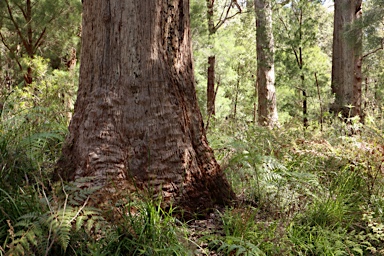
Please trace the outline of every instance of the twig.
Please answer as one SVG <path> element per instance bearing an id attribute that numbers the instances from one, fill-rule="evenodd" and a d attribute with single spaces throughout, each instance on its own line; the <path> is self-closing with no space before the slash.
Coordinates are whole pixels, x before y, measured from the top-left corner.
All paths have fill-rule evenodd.
<path id="1" fill-rule="evenodd" d="M 236 0 L 231 0 L 231 1 L 228 7 L 227 8 L 224 18 L 223 19 L 224 9 L 223 12 L 221 14 L 219 21 L 215 26 L 214 29 L 214 31 L 216 31 L 228 20 L 236 16 L 237 15 L 242 13 L 242 9 L 241 8 L 237 2 Z M 229 15 L 230 10 L 234 7 L 232 6 L 234 5 L 237 7 L 238 11 L 234 14 L 230 16 Z"/>
<path id="2" fill-rule="evenodd" d="M 364 55 L 363 55 L 361 59 L 363 59 L 369 56 L 370 55 L 371 55 L 379 51 L 384 49 L 384 37 L 381 42 L 381 46 L 375 49 L 370 52 L 369 52 Z"/>
<path id="3" fill-rule="evenodd" d="M 87 204 L 89 200 L 90 196 L 88 196 L 84 203 L 77 212 L 75 216 L 70 220 L 70 223 L 74 221 L 78 216 L 83 209 L 84 209 Z"/>

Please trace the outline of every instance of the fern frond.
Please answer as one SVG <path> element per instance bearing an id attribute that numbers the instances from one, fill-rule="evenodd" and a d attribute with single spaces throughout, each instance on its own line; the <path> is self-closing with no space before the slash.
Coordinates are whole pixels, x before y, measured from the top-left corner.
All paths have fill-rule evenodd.
<path id="1" fill-rule="evenodd" d="M 20 226 L 26 226 L 30 223 L 34 221 L 38 220 L 39 216 L 38 213 L 34 212 L 30 212 L 30 213 L 25 214 L 19 217 L 18 222 L 14 225 L 15 227 Z"/>
<path id="2" fill-rule="evenodd" d="M 264 173 L 263 172 L 262 180 L 268 183 L 272 182 L 276 182 L 276 183 L 282 180 L 284 178 L 281 175 L 272 171 L 268 171 Z"/>
<path id="3" fill-rule="evenodd" d="M 84 223 L 87 219 L 87 216 L 82 215 L 80 216 L 76 219 L 75 230 L 77 232 L 83 227 Z"/>
<path id="4" fill-rule="evenodd" d="M 57 239 L 63 250 L 66 251 L 67 248 L 70 240 L 71 224 L 69 223 L 63 223 L 60 228 L 56 234 L 57 235 Z"/>
<path id="5" fill-rule="evenodd" d="M 13 253 L 8 253 L 8 255 L 25 255 L 25 250 L 21 243 L 16 243 L 16 246 L 13 248 L 11 248 Z"/>
<path id="6" fill-rule="evenodd" d="M 27 146 L 35 148 L 41 148 L 42 145 L 48 141 L 54 139 L 60 141 L 61 141 L 64 139 L 62 133 L 60 132 L 44 132 L 42 133 L 38 133 L 32 134 L 32 135 L 25 138 L 21 141 L 21 145 L 23 146 Z"/>
<path id="7" fill-rule="evenodd" d="M 86 207 L 91 194 L 99 188 L 82 189 L 77 182 L 62 187 L 62 193 L 64 193 L 64 200 L 60 200 L 56 195 L 47 196 L 43 189 L 40 203 L 41 208 L 34 212 L 30 212 L 19 217 L 12 227 L 11 243 L 5 244 L 9 249 L 8 255 L 50 255 L 52 249 L 54 248 L 66 251 L 70 244 L 74 233 L 79 232 L 83 234 L 87 233 L 90 237 L 96 235 L 99 237 L 104 236 L 107 229 L 107 221 L 103 218 L 102 213 L 98 208 Z"/>
<path id="8" fill-rule="evenodd" d="M 40 228 L 35 227 L 30 230 L 30 232 L 26 232 L 25 235 L 26 238 L 29 243 L 35 246 L 37 246 L 37 241 L 36 237 L 40 235 L 41 235 L 41 233 L 39 229 Z"/>
<path id="9" fill-rule="evenodd" d="M 95 225 L 94 226 L 95 222 L 94 224 L 95 219 L 94 218 L 90 218 L 87 222 L 85 229 L 86 229 L 87 233 L 91 233 L 92 230 Z"/>

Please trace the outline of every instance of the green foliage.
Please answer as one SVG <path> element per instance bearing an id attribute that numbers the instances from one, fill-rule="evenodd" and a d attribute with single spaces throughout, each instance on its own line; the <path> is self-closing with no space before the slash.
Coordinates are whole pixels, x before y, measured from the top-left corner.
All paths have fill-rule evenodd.
<path id="1" fill-rule="evenodd" d="M 226 21 L 224 25 L 219 28 L 214 35 L 208 35 L 207 19 L 205 14 L 206 8 L 205 1 L 191 1 L 191 28 L 193 35 L 193 47 L 194 53 L 195 75 L 199 104 L 203 114 L 206 114 L 206 90 L 207 80 L 208 56 L 215 55 L 216 59 L 215 72 L 216 87 L 218 87 L 216 98 L 216 117 L 223 119 L 227 117 L 236 118 L 244 118 L 251 119 L 255 97 L 254 74 L 256 71 L 256 47 L 254 15 L 252 9 L 249 11 L 243 6 L 243 13 L 231 19 Z M 223 1 L 215 1 L 214 19 L 216 23 L 220 20 L 220 15 L 226 6 L 227 2 Z"/>
<path id="2" fill-rule="evenodd" d="M 215 240 L 211 242 L 209 246 L 216 251 L 225 255 L 245 255 L 254 256 L 265 255 L 256 245 L 249 242 L 245 241 L 240 238 L 236 237 L 231 237 L 227 236 L 225 240 L 226 241 L 219 240 Z"/>
<path id="3" fill-rule="evenodd" d="M 0 189 L 0 212 L 5 214 L 0 220 L 0 240 L 4 241 L 0 248 L 6 255 L 139 255 L 188 255 L 188 240 L 181 222 L 172 216 L 173 208 L 166 211 L 159 206 L 150 201 L 135 200 L 125 204 L 116 205 L 114 216 L 88 205 L 101 187 L 84 188 L 92 178 L 87 178 L 65 185 L 59 184 L 53 185 L 53 190 L 49 192 L 45 190 L 43 185 L 34 186 L 24 193 L 16 193 L 12 195 Z"/>
<path id="4" fill-rule="evenodd" d="M 114 223 L 114 230 L 107 238 L 107 242 L 106 246 L 102 248 L 98 247 L 97 241 L 90 245 L 91 250 L 89 255 L 175 255 L 187 255 L 188 251 L 186 247 L 187 241 L 183 228 L 178 226 L 182 223 L 172 216 L 173 210 L 171 207 L 168 211 L 163 210 L 161 207 L 150 200 L 143 201 L 138 200 L 116 206 L 120 214 L 118 221 Z"/>
<path id="5" fill-rule="evenodd" d="M 383 59 L 384 51 L 383 47 L 384 39 L 383 27 L 384 28 L 383 22 L 384 18 L 383 13 L 383 0 L 371 0 L 364 2 L 364 9 L 362 19 L 357 23 L 350 27 L 348 33 L 353 34 L 354 30 L 359 29 L 363 30 L 363 64 L 362 68 L 365 80 L 363 83 L 363 100 L 365 109 L 365 113 L 367 116 L 380 118 L 382 115 L 382 104 L 381 100 L 384 94 L 383 88 L 384 78 Z"/>
<path id="6" fill-rule="evenodd" d="M 285 122 L 292 118 L 302 117 L 302 109 L 304 97 L 302 91 L 305 90 L 308 109 L 307 118 L 310 120 L 320 120 L 321 116 L 321 112 L 325 112 L 332 99 L 330 92 L 331 58 L 331 43 L 332 27 L 328 24 L 332 24 L 332 14 L 317 1 L 291 1 L 292 4 L 276 8 L 274 19 L 274 33 L 276 44 L 275 60 L 276 76 L 276 83 L 279 113 L 281 122 Z"/>
<path id="7" fill-rule="evenodd" d="M 67 249 L 75 250 L 79 242 L 85 241 L 87 237 L 100 236 L 104 236 L 108 228 L 100 210 L 86 206 L 90 197 L 98 188 L 94 188 L 86 190 L 80 188 L 84 181 L 81 180 L 61 187 L 61 196 L 55 192 L 51 195 L 47 195 L 47 192 L 42 185 L 31 186 L 28 194 L 16 194 L 13 197 L 2 189 L 0 193 L 6 196 L 0 203 L 0 211 L 3 212 L 5 217 L 1 221 L 1 233 L 4 243 L 3 248 L 6 252 L 6 255 L 66 255 Z M 8 232 L 4 233 L 6 226 L 8 226 Z M 67 193 L 67 189 L 71 191 L 72 195 Z M 73 241 L 74 236 L 77 240 Z"/>
<path id="8" fill-rule="evenodd" d="M 319 179 L 308 170 L 301 170 L 291 163 L 286 164 L 277 159 L 277 158 L 284 154 L 283 148 L 278 149 L 274 147 L 280 140 L 279 136 L 291 136 L 288 134 L 280 134 L 279 130 L 272 130 L 255 127 L 250 127 L 248 131 L 244 131 L 241 137 L 223 147 L 230 148 L 234 151 L 228 167 L 230 172 L 232 186 L 237 189 L 237 193 L 242 195 L 248 200 L 271 214 L 289 213 L 294 209 L 304 207 L 305 203 L 298 198 L 312 198 L 314 193 L 319 187 Z"/>
<path id="9" fill-rule="evenodd" d="M 250 207 L 243 205 L 242 208 L 234 209 L 227 209 L 222 215 L 223 229 L 224 233 L 222 237 L 214 236 L 208 236 L 203 238 L 208 240 L 210 248 L 218 252 L 223 252 L 227 255 L 232 252 L 236 255 L 269 255 L 286 254 L 290 249 L 290 244 L 284 232 L 282 222 L 276 221 L 265 221 L 261 216 L 258 208 Z"/>
<path id="10" fill-rule="evenodd" d="M 11 61 L 18 62 L 21 57 L 25 55 L 29 57 L 43 53 L 43 57 L 53 59 L 63 57 L 71 47 L 77 47 L 79 39 L 75 37 L 79 32 L 80 24 L 81 2 L 76 0 L 66 1 L 51 1 L 53 0 L 39 1 L 7 0 L 0 3 L 0 32 L 2 36 L 1 42 L 7 50 L 7 54 Z"/>
<path id="11" fill-rule="evenodd" d="M 250 249 L 249 245 L 254 245 L 266 255 L 366 255 L 383 252 L 382 242 L 383 218 L 382 183 L 384 179 L 381 172 L 383 155 L 382 146 L 384 142 L 380 122 L 363 125 L 354 119 L 349 125 L 335 119 L 332 124 L 325 124 L 321 133 L 316 127 L 308 131 L 293 123 L 272 130 L 253 126 L 238 122 L 216 122 L 214 128 L 209 135 L 212 146 L 216 149 L 217 157 L 222 163 L 236 193 L 239 197 L 240 203 L 235 209 L 226 210 L 222 216 L 224 236 L 208 237 L 213 250 L 241 252 L 245 255 L 256 255 L 260 251 Z M 349 136 L 351 129 L 359 131 L 359 135 Z"/>
<path id="12" fill-rule="evenodd" d="M 384 254 L 384 248 L 383 244 L 384 238 L 384 226 L 383 222 L 382 213 L 383 200 L 375 197 L 372 197 L 370 204 L 368 206 L 361 206 L 362 213 L 362 221 L 365 227 L 365 228 L 355 235 L 356 239 L 361 243 L 365 251 L 375 254 L 375 253 Z"/>
<path id="13" fill-rule="evenodd" d="M 348 239 L 353 239 L 353 233 L 348 234 L 346 230 L 342 228 L 330 229 L 325 227 L 317 226 L 297 226 L 291 225 L 289 232 L 288 230 L 290 239 L 295 245 L 292 255 L 363 255 L 363 251 L 360 245 L 355 241 Z"/>
<path id="14" fill-rule="evenodd" d="M 67 133 L 67 126 L 72 109 L 72 103 L 77 82 L 75 80 L 77 76 L 77 72 L 73 71 L 61 71 L 57 70 L 53 71 L 49 69 L 47 60 L 37 57 L 33 59 L 25 59 L 35 70 L 37 79 L 28 87 L 21 88 L 17 87 L 12 90 L 3 101 L 1 116 L 0 131 L 0 183 L 1 187 L 9 189 L 16 189 L 24 183 L 27 185 L 34 182 L 37 177 L 44 179 L 49 176 L 53 165 L 58 159 L 61 149 L 61 145 Z"/>

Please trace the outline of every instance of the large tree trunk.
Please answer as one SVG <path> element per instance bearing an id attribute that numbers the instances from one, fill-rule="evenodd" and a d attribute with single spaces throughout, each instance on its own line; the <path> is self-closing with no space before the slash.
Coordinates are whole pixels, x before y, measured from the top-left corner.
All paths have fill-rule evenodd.
<path id="1" fill-rule="evenodd" d="M 215 204 L 223 204 L 229 202 L 234 195 L 217 162 L 205 136 L 201 114 L 197 104 L 193 73 L 188 0 L 144 0 L 140 1 L 122 0 L 85 0 L 83 4 L 82 49 L 79 90 L 73 118 L 69 127 L 70 133 L 63 151 L 57 174 L 68 180 L 75 180 L 82 177 L 94 177 L 92 185 L 104 185 L 103 195 L 98 198 L 101 204 L 111 197 L 119 197 L 129 192 L 133 187 L 147 188 L 153 192 L 155 197 L 161 196 L 164 202 L 180 206 L 183 210 L 196 212 L 211 207 Z"/>
<path id="2" fill-rule="evenodd" d="M 276 103 L 276 95 L 274 83 L 275 83 L 274 62 L 274 42 L 272 30 L 272 5 L 270 0 L 255 0 L 256 20 L 256 25 L 257 33 L 256 37 L 257 49 L 257 77 L 258 99 L 258 121 L 259 125 L 272 126 L 276 125 L 278 121 L 278 117 Z"/>
<path id="3" fill-rule="evenodd" d="M 331 107 L 331 111 L 335 113 L 335 114 L 340 113 L 346 118 L 352 116 L 361 116 L 361 92 L 362 76 L 361 72 L 362 52 L 362 37 L 361 29 L 357 28 L 353 29 L 354 32 L 352 36 L 349 32 L 346 37 L 346 29 L 350 27 L 354 21 L 358 20 L 361 16 L 361 12 L 362 0 L 336 0 L 335 3 L 334 24 L 333 45 L 332 70 L 332 91 L 335 95 L 335 101 Z"/>

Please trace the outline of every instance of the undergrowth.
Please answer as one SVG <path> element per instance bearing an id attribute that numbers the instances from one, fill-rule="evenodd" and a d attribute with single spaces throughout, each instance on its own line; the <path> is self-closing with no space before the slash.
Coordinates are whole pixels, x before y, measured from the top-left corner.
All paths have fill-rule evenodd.
<path id="1" fill-rule="evenodd" d="M 382 132 L 373 123 L 354 128 L 360 132 L 354 135 L 349 134 L 349 128 L 336 120 L 321 131 L 314 129 L 310 131 L 296 126 L 272 129 L 266 129 L 238 123 L 243 129 L 231 130 L 231 124 L 227 129 L 233 137 L 214 132 L 210 133 L 210 139 L 222 164 L 226 169 L 227 175 L 240 200 L 237 207 L 226 211 L 222 218 L 226 236 L 210 238 L 214 249 L 226 255 L 367 255 L 375 254 L 384 255 L 383 236 L 383 168 L 382 164 L 384 157 Z"/>
<path id="2" fill-rule="evenodd" d="M 69 75 L 61 72 L 51 76 L 47 76 L 36 81 L 34 93 L 19 89 L 10 94 L 1 115 L 0 132 L 0 255 L 215 255 L 384 255 L 384 202 L 383 179 L 384 141 L 382 125 L 371 122 L 364 125 L 353 123 L 353 129 L 337 119 L 323 126 L 322 132 L 314 125 L 306 130 L 296 124 L 286 124 L 280 128 L 269 129 L 230 120 L 220 123 L 214 119 L 210 125 L 209 140 L 237 196 L 236 206 L 218 212 L 217 232 L 200 231 L 192 228 L 189 222 L 182 222 L 175 217 L 173 208 L 165 210 L 160 207 L 161 203 L 138 196 L 126 198 L 107 211 L 92 207 L 90 203 L 92 195 L 102 188 L 80 189 L 82 180 L 66 184 L 61 182 L 53 184 L 50 178 L 60 154 L 61 146 L 66 134 L 67 110 L 58 108 L 63 99 L 54 95 L 62 95 L 61 86 Z M 356 132 L 352 136 L 351 129 Z"/>

